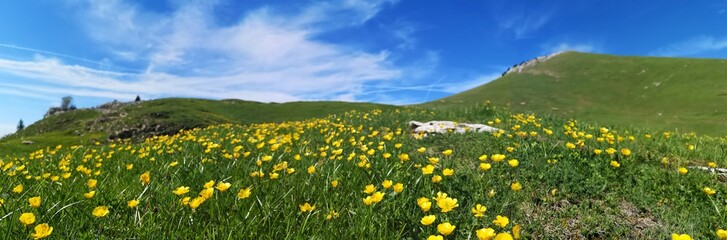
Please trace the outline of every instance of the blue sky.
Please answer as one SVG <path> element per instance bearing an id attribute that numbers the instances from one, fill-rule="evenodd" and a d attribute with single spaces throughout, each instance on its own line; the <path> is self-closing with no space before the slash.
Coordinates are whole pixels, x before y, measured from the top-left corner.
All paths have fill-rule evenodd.
<path id="1" fill-rule="evenodd" d="M 139 94 L 143 99 L 171 97 L 188 97 L 218 99 L 233 98 L 266 102 L 318 100 L 364 101 L 395 104 L 419 103 L 447 96 L 492 81 L 511 65 L 528 59 L 558 51 L 569 50 L 624 55 L 717 58 L 727 57 L 727 1 L 490 1 L 478 0 L 442 1 L 384 0 L 299 1 L 258 0 L 178 1 L 75 0 L 63 1 L 0 1 L 0 101 L 3 107 L 0 116 L 0 136 L 13 132 L 20 118 L 29 124 L 40 119 L 49 107 L 59 105 L 61 97 L 71 95 L 78 107 L 92 107 L 112 100 L 129 101 Z"/>

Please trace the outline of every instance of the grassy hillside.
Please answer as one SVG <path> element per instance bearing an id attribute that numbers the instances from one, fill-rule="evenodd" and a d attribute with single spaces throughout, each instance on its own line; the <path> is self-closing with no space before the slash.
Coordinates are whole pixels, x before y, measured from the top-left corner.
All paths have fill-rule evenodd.
<path id="1" fill-rule="evenodd" d="M 161 134 L 175 134 L 181 129 L 189 129 L 225 123 L 240 124 L 292 121 L 301 120 L 316 117 L 324 117 L 330 114 L 339 114 L 351 110 L 368 111 L 374 109 L 390 109 L 396 107 L 387 105 L 364 103 L 332 102 L 311 102 L 265 103 L 237 100 L 209 100 L 197 99 L 169 98 L 156 100 L 140 102 L 136 104 L 120 104 L 114 107 L 78 110 L 49 117 L 28 126 L 25 130 L 8 136 L 0 140 L 0 156 L 17 151 L 28 152 L 34 149 L 62 144 L 67 145 L 92 143 L 98 141 L 104 141 L 109 137 L 123 130 L 134 131 L 136 139 Z M 34 141 L 33 145 L 22 145 L 23 140 Z"/>
<path id="2" fill-rule="evenodd" d="M 604 128 L 600 125 L 527 114 L 512 114 L 490 105 L 455 109 L 424 111 L 413 109 L 359 111 L 295 122 L 242 125 L 216 125 L 171 136 L 156 137 L 140 143 L 120 142 L 97 145 L 66 145 L 0 159 L 0 237 L 10 239 L 48 236 L 53 239 L 492 239 L 627 239 L 667 239 L 673 234 L 687 234 L 696 239 L 717 239 L 727 235 L 727 187 L 725 178 L 693 167 L 727 167 L 725 139 L 624 128 Z M 493 122 L 502 132 L 435 135 L 420 139 L 410 136 L 405 129 L 409 119 Z"/>
<path id="3" fill-rule="evenodd" d="M 481 104 L 488 99 L 496 104 L 507 105 L 514 111 L 522 111 L 551 114 L 576 118 L 602 124 L 625 126 L 634 126 L 662 130 L 672 130 L 677 129 L 682 132 L 694 131 L 698 133 L 722 136 L 727 135 L 727 86 L 727 59 L 694 59 L 676 58 L 630 57 L 567 52 L 526 69 L 521 73 L 510 74 L 477 88 L 422 105 L 427 107 L 444 108 L 465 104 Z"/>

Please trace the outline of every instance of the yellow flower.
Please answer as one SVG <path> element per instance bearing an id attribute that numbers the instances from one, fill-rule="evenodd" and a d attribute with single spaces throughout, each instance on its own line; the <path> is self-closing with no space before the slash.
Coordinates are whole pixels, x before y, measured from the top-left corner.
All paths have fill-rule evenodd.
<path id="1" fill-rule="evenodd" d="M 613 148 L 608 148 L 605 150 L 607 154 L 611 155 L 615 153 L 617 151 Z"/>
<path id="2" fill-rule="evenodd" d="M 183 186 L 181 186 L 177 188 L 173 191 L 174 194 L 179 195 L 183 195 L 189 192 L 189 187 Z"/>
<path id="3" fill-rule="evenodd" d="M 439 233 L 445 236 L 447 236 L 451 234 L 454 230 L 456 227 L 456 226 L 449 223 L 450 222 L 444 222 L 446 223 L 441 223 L 437 225 L 437 229 Z"/>
<path id="4" fill-rule="evenodd" d="M 28 225 L 35 223 L 36 219 L 35 215 L 32 213 L 22 213 L 19 219 L 20 222 L 27 226 Z"/>
<path id="5" fill-rule="evenodd" d="M 715 190 L 708 187 L 704 187 L 703 190 L 706 194 L 710 196 L 716 194 L 716 191 Z"/>
<path id="6" fill-rule="evenodd" d="M 714 162 L 708 162 L 708 167 L 712 168 L 716 168 L 717 166 L 718 165 Z"/>
<path id="7" fill-rule="evenodd" d="M 422 168 L 421 170 L 424 175 L 428 175 L 433 173 L 435 168 L 432 164 L 428 165 Z"/>
<path id="8" fill-rule="evenodd" d="M 89 191 L 91 192 L 84 193 L 84 197 L 88 199 L 93 198 L 95 195 L 96 191 Z"/>
<path id="9" fill-rule="evenodd" d="M 603 152 L 602 151 L 601 149 L 594 149 L 593 152 L 594 154 L 599 155 Z"/>
<path id="10" fill-rule="evenodd" d="M 206 201 L 206 199 L 205 198 L 200 196 L 201 197 L 196 197 L 190 201 L 188 203 L 189 207 L 194 210 L 199 207 L 202 203 Z"/>
<path id="11" fill-rule="evenodd" d="M 422 153 L 423 153 L 427 150 L 426 149 L 425 147 L 421 147 L 417 149 L 417 152 Z"/>
<path id="12" fill-rule="evenodd" d="M 444 240 L 443 236 L 439 235 L 432 235 L 428 236 L 426 240 Z"/>
<path id="13" fill-rule="evenodd" d="M 382 182 L 382 186 L 386 189 L 390 188 L 393 184 L 393 181 L 389 180 L 386 180 Z"/>
<path id="14" fill-rule="evenodd" d="M 422 198 L 417 199 L 417 202 L 418 206 L 423 210 L 421 211 L 428 212 L 430 209 L 432 204 L 429 199 L 425 197 L 420 197 Z"/>
<path id="15" fill-rule="evenodd" d="M 97 218 L 108 216 L 106 215 L 110 212 L 109 211 L 107 206 L 98 206 L 93 209 L 92 213 L 95 217 L 99 217 Z"/>
<path id="16" fill-rule="evenodd" d="M 491 189 L 488 193 L 488 197 L 491 198 L 495 196 L 496 195 L 496 191 L 493 189 Z"/>
<path id="17" fill-rule="evenodd" d="M 520 235 L 521 227 L 523 227 L 519 224 L 518 224 L 514 226 L 512 230 L 513 235 L 514 239 L 520 239 Z"/>
<path id="18" fill-rule="evenodd" d="M 622 148 L 620 151 L 623 156 L 629 156 L 631 153 L 630 149 L 626 148 Z"/>
<path id="19" fill-rule="evenodd" d="M 22 193 L 24 188 L 22 184 L 20 184 L 16 186 L 11 190 L 15 193 Z"/>
<path id="20" fill-rule="evenodd" d="M 215 188 L 221 192 L 225 192 L 226 191 L 231 187 L 231 183 L 221 182 L 219 182 L 216 186 Z"/>
<path id="21" fill-rule="evenodd" d="M 436 216 L 434 215 L 429 215 L 421 218 L 420 223 L 426 226 L 430 225 L 436 220 Z"/>
<path id="22" fill-rule="evenodd" d="M 485 212 L 486 212 L 487 208 L 484 206 L 480 204 L 477 204 L 476 206 L 471 209 L 471 211 L 475 217 L 483 217 Z"/>
<path id="23" fill-rule="evenodd" d="M 206 188 L 199 192 L 199 196 L 205 198 L 205 200 L 209 199 L 213 196 L 214 192 L 214 189 L 210 187 L 211 188 Z"/>
<path id="24" fill-rule="evenodd" d="M 188 205 L 190 201 L 191 198 L 189 197 L 185 197 L 179 200 L 179 201 L 181 205 Z"/>
<path id="25" fill-rule="evenodd" d="M 431 179 L 433 183 L 437 183 L 441 182 L 442 178 L 441 176 L 437 175 L 436 175 L 431 178 Z"/>
<path id="26" fill-rule="evenodd" d="M 363 203 L 368 206 L 369 205 L 373 204 L 373 201 L 371 196 L 367 196 L 367 197 L 362 199 Z"/>
<path id="27" fill-rule="evenodd" d="M 453 150 L 449 149 L 446 150 L 441 153 L 445 156 L 448 156 L 452 154 L 453 152 Z"/>
<path id="28" fill-rule="evenodd" d="M 143 185 L 145 185 L 149 184 L 150 180 L 150 172 L 148 171 L 146 172 L 141 175 L 140 176 L 140 181 L 141 181 Z"/>
<path id="29" fill-rule="evenodd" d="M 246 188 L 240 189 L 240 190 L 237 195 L 239 199 L 243 199 L 248 198 L 251 194 L 251 187 Z"/>
<path id="30" fill-rule="evenodd" d="M 372 184 L 368 184 L 370 185 L 366 185 L 363 192 L 367 194 L 370 194 L 374 192 L 375 190 L 376 192 L 376 187 Z"/>
<path id="31" fill-rule="evenodd" d="M 333 188 L 336 188 L 338 186 L 339 182 L 338 180 L 335 180 L 331 181 L 331 184 Z"/>
<path id="32" fill-rule="evenodd" d="M 483 228 L 476 231 L 476 235 L 478 239 L 479 240 L 490 240 L 495 237 L 495 230 L 491 228 Z"/>
<path id="33" fill-rule="evenodd" d="M 429 157 L 428 160 L 431 163 L 429 164 L 436 165 L 439 161 L 440 159 L 436 157 Z"/>
<path id="34" fill-rule="evenodd" d="M 127 201 L 127 206 L 130 208 L 134 208 L 138 206 L 139 202 L 138 200 L 134 199 Z"/>
<path id="35" fill-rule="evenodd" d="M 488 157 L 488 155 L 484 154 L 482 155 L 478 158 L 480 161 L 486 161 Z"/>
<path id="36" fill-rule="evenodd" d="M 717 231 L 716 229 L 716 234 L 720 240 L 727 240 L 727 230 L 719 229 Z"/>
<path id="37" fill-rule="evenodd" d="M 500 233 L 495 236 L 494 240 L 513 240 L 513 239 L 512 235 L 506 232 L 502 232 L 504 233 Z"/>
<path id="38" fill-rule="evenodd" d="M 457 202 L 457 199 L 446 197 L 446 198 L 439 200 L 441 199 L 437 199 L 437 205 L 441 210 L 442 213 L 445 213 L 450 211 L 459 206 Z"/>
<path id="39" fill-rule="evenodd" d="M 610 165 L 615 168 L 619 168 L 620 167 L 620 163 L 616 161 L 612 161 L 611 160 Z"/>
<path id="40" fill-rule="evenodd" d="M 126 164 L 126 169 L 129 170 L 133 169 L 133 166 L 135 165 L 131 164 Z"/>
<path id="41" fill-rule="evenodd" d="M 520 191 L 522 189 L 522 185 L 518 182 L 513 182 L 515 183 L 512 183 L 510 187 L 512 189 L 510 190 L 516 191 Z"/>
<path id="42" fill-rule="evenodd" d="M 215 182 L 214 180 L 211 180 L 207 182 L 203 185 L 203 188 L 212 188 L 214 186 Z"/>
<path id="43" fill-rule="evenodd" d="M 35 226 L 34 229 L 35 232 L 32 235 L 34 239 L 39 239 L 44 238 L 48 236 L 52 233 L 53 229 L 53 227 L 50 227 L 47 223 L 43 223 Z"/>
<path id="44" fill-rule="evenodd" d="M 505 155 L 501 154 L 495 154 L 491 156 L 491 159 L 495 162 L 499 162 L 503 161 L 506 157 Z"/>
<path id="45" fill-rule="evenodd" d="M 445 176 L 452 176 L 455 172 L 454 170 L 449 168 L 445 168 L 442 173 Z"/>
<path id="46" fill-rule="evenodd" d="M 315 206 L 314 205 L 310 205 L 308 202 L 304 202 L 306 203 L 299 205 L 300 211 L 305 213 L 306 212 L 311 212 L 315 210 Z"/>
<path id="47" fill-rule="evenodd" d="M 383 198 L 385 194 L 381 192 L 378 191 L 371 195 L 371 200 L 373 203 L 377 203 L 381 201 L 382 201 Z"/>
<path id="48" fill-rule="evenodd" d="M 398 183 L 393 186 L 393 188 L 394 192 L 399 193 L 401 193 L 404 189 L 404 185 L 402 183 Z"/>
<path id="49" fill-rule="evenodd" d="M 313 165 L 312 165 L 306 169 L 308 170 L 306 171 L 310 174 L 313 174 L 316 170 L 315 166 Z"/>
<path id="50" fill-rule="evenodd" d="M 408 154 L 407 153 L 403 153 L 399 155 L 398 154 L 398 159 L 401 161 L 406 161 L 410 160 L 410 158 Z"/>
<path id="51" fill-rule="evenodd" d="M 86 184 L 89 188 L 95 188 L 97 185 L 97 180 L 95 179 L 89 179 Z"/>
<path id="52" fill-rule="evenodd" d="M 508 165 L 512 167 L 517 167 L 519 165 L 519 161 L 515 159 L 512 159 L 508 161 Z"/>
<path id="53" fill-rule="evenodd" d="M 497 215 L 495 220 L 492 221 L 492 223 L 498 226 L 503 228 L 507 226 L 509 222 L 509 219 L 506 217 L 499 215 Z"/>
<path id="54" fill-rule="evenodd" d="M 688 173 L 688 169 L 683 167 L 680 167 L 678 170 L 679 174 L 684 175 Z"/>
<path id="55" fill-rule="evenodd" d="M 570 149 L 574 149 L 576 147 L 573 143 L 567 142 L 565 146 L 566 146 L 566 148 Z"/>
<path id="56" fill-rule="evenodd" d="M 169 166 L 172 167 L 179 165 L 178 164 L 178 162 L 176 161 L 169 163 Z"/>
<path id="57" fill-rule="evenodd" d="M 334 210 L 331 210 L 328 214 L 325 219 L 328 220 L 335 218 L 338 218 L 339 217 L 339 213 Z"/>
<path id="58" fill-rule="evenodd" d="M 36 197 L 29 198 L 29 205 L 34 208 L 38 208 L 41 204 L 41 198 L 40 196 L 36 196 Z"/>
<path id="59" fill-rule="evenodd" d="M 671 235 L 671 239 L 674 240 L 692 240 L 692 238 L 687 234 L 678 234 L 674 233 Z"/>
<path id="60" fill-rule="evenodd" d="M 479 168 L 481 169 L 479 170 L 486 171 L 492 168 L 491 164 L 487 163 L 480 163 Z"/>

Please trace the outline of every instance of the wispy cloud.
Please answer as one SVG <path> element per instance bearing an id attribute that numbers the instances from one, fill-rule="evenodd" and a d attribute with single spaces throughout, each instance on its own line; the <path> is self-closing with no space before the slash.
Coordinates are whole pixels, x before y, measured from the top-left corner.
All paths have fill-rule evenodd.
<path id="1" fill-rule="evenodd" d="M 317 37 L 321 34 L 338 29 L 360 25 L 375 17 L 378 12 L 395 1 L 374 1 L 352 0 L 313 3 L 294 13 L 281 14 L 269 6 L 244 13 L 238 23 L 222 26 L 215 23 L 213 11 L 214 4 L 204 1 L 181 2 L 169 15 L 146 11 L 137 5 L 119 0 L 106 1 L 91 1 L 80 3 L 79 21 L 92 39 L 113 54 L 113 61 L 140 63 L 147 66 L 143 71 L 108 71 L 88 66 L 65 63 L 65 59 L 82 60 L 61 54 L 32 49 L 40 57 L 30 60 L 0 59 L 0 72 L 23 78 L 23 83 L 2 84 L 9 89 L 28 92 L 28 96 L 41 96 L 49 93 L 68 94 L 79 96 L 119 98 L 130 98 L 139 94 L 149 97 L 180 96 L 211 98 L 237 98 L 268 102 L 329 99 L 336 100 L 359 100 L 367 84 L 400 79 L 406 70 L 391 63 L 390 51 L 369 52 L 349 46 L 321 41 Z"/>
<path id="2" fill-rule="evenodd" d="M 590 52 L 600 52 L 603 50 L 597 44 L 591 43 L 577 43 L 562 42 L 558 43 L 553 43 L 545 44 L 541 45 L 541 50 L 542 48 L 541 54 L 548 54 L 558 52 L 567 51 Z"/>
<path id="3" fill-rule="evenodd" d="M 719 51 L 727 49 L 727 38 L 716 38 L 712 36 L 699 36 L 680 42 L 674 43 L 666 47 L 660 48 L 653 52 L 648 55 L 661 56 L 690 56 L 699 54 Z"/>

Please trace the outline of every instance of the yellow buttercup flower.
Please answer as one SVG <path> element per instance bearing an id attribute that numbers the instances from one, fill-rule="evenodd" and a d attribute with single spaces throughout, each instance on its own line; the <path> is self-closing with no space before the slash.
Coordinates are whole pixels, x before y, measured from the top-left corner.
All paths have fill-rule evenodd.
<path id="1" fill-rule="evenodd" d="M 429 199 L 425 197 L 420 197 L 422 198 L 417 199 L 417 205 L 423 210 L 421 211 L 428 212 L 430 209 L 432 204 Z"/>
<path id="2" fill-rule="evenodd" d="M 518 182 L 513 182 L 515 183 L 512 183 L 510 187 L 512 189 L 510 190 L 516 191 L 520 191 L 522 189 L 522 185 Z"/>
<path id="3" fill-rule="evenodd" d="M 491 222 L 497 226 L 504 228 L 505 227 L 509 224 L 509 220 L 507 217 L 499 215 L 497 215 L 495 220 L 494 220 Z"/>
<path id="4" fill-rule="evenodd" d="M 504 233 L 500 233 L 495 236 L 494 240 L 513 240 L 513 238 L 511 234 L 506 232 L 502 232 Z"/>
<path id="5" fill-rule="evenodd" d="M 428 175 L 433 173 L 435 168 L 435 166 L 434 166 L 430 164 L 431 165 L 428 165 L 422 168 L 421 170 L 424 175 Z"/>
<path id="6" fill-rule="evenodd" d="M 189 192 L 189 187 L 183 186 L 181 186 L 177 188 L 173 191 L 174 194 L 179 195 L 183 195 Z"/>
<path id="7" fill-rule="evenodd" d="M 576 147 L 575 144 L 568 142 L 565 144 L 566 148 L 570 149 L 574 149 Z"/>
<path id="8" fill-rule="evenodd" d="M 453 150 L 449 149 L 446 150 L 441 153 L 445 156 L 450 156 L 453 152 Z"/>
<path id="9" fill-rule="evenodd" d="M 671 239 L 674 240 L 692 240 L 692 238 L 687 234 L 680 234 L 674 233 L 671 235 Z"/>
<path id="10" fill-rule="evenodd" d="M 417 149 L 417 152 L 422 153 L 423 153 L 427 150 L 426 149 L 425 147 L 421 147 Z"/>
<path id="11" fill-rule="evenodd" d="M 207 182 L 203 185 L 203 188 L 211 188 L 215 185 L 215 181 L 213 180 L 211 180 Z"/>
<path id="12" fill-rule="evenodd" d="M 89 191 L 91 192 L 84 193 L 84 197 L 88 199 L 93 198 L 95 195 L 96 191 Z"/>
<path id="13" fill-rule="evenodd" d="M 514 239 L 520 239 L 521 235 L 520 237 L 521 226 L 522 227 L 520 224 L 518 224 L 513 227 L 512 232 Z"/>
<path id="14" fill-rule="evenodd" d="M 147 171 L 141 175 L 140 176 L 140 181 L 141 181 L 143 185 L 145 185 L 149 184 L 151 176 L 150 178 L 150 173 L 151 172 Z"/>
<path id="15" fill-rule="evenodd" d="M 424 226 L 431 225 L 436 220 L 436 216 L 434 215 L 429 215 L 422 217 L 420 221 L 421 224 L 426 225 Z"/>
<path id="16" fill-rule="evenodd" d="M 367 194 L 370 194 L 374 192 L 375 190 L 376 192 L 376 187 L 372 184 L 368 184 L 370 185 L 366 185 L 363 192 Z"/>
<path id="17" fill-rule="evenodd" d="M 444 222 L 446 223 L 441 223 L 437 225 L 437 229 L 439 233 L 445 236 L 447 236 L 449 235 L 455 230 L 456 226 L 449 223 L 450 222 Z"/>
<path id="18" fill-rule="evenodd" d="M 432 235 L 428 236 L 426 240 L 444 240 L 443 236 L 439 235 Z"/>
<path id="19" fill-rule="evenodd" d="M 129 206 L 130 208 L 134 208 L 139 205 L 139 200 L 133 199 L 126 202 L 126 206 Z"/>
<path id="20" fill-rule="evenodd" d="M 20 222 L 27 226 L 28 225 L 35 223 L 36 219 L 35 215 L 32 213 L 22 213 L 19 219 Z"/>
<path id="21" fill-rule="evenodd" d="M 316 169 L 314 165 L 312 165 L 308 167 L 307 171 L 310 175 L 311 174 L 315 173 Z"/>
<path id="22" fill-rule="evenodd" d="M 450 176 L 454 175 L 455 171 L 454 170 L 449 168 L 444 168 L 442 174 L 445 176 Z"/>
<path id="23" fill-rule="evenodd" d="M 705 193 L 706 194 L 710 196 L 716 194 L 716 191 L 713 189 L 708 187 L 704 187 L 703 190 Z"/>
<path id="24" fill-rule="evenodd" d="M 621 166 L 619 162 L 615 161 L 611 161 L 610 164 L 613 168 L 619 168 Z"/>
<path id="25" fill-rule="evenodd" d="M 496 236 L 495 231 L 494 229 L 490 228 L 483 228 L 476 231 L 476 235 L 478 239 L 479 240 L 490 240 Z"/>
<path id="26" fill-rule="evenodd" d="M 86 184 L 88 187 L 89 188 L 95 188 L 97 185 L 97 180 L 95 179 L 89 179 Z"/>
<path id="27" fill-rule="evenodd" d="M 717 231 L 716 229 L 716 234 L 720 240 L 727 240 L 727 230 L 719 229 Z"/>
<path id="28" fill-rule="evenodd" d="M 440 209 L 442 213 L 445 213 L 450 211 L 459 206 L 457 200 L 452 198 L 446 197 L 446 198 L 439 200 L 441 199 L 437 199 L 437 205 Z"/>
<path id="29" fill-rule="evenodd" d="M 231 187 L 231 183 L 221 182 L 219 182 L 216 186 L 215 188 L 221 192 L 225 192 L 226 191 Z"/>
<path id="30" fill-rule="evenodd" d="M 683 167 L 680 167 L 678 170 L 679 174 L 684 175 L 688 173 L 688 169 Z"/>
<path id="31" fill-rule="evenodd" d="M 12 189 L 12 192 L 19 194 L 23 192 L 24 188 L 22 184 L 20 184 L 16 186 Z"/>
<path id="32" fill-rule="evenodd" d="M 495 154 L 491 156 L 491 160 L 495 162 L 499 162 L 503 161 L 506 157 L 506 155 L 500 154 Z"/>
<path id="33" fill-rule="evenodd" d="M 35 196 L 37 197 L 33 197 L 29 198 L 29 205 L 34 208 L 38 208 L 41 204 L 41 197 L 39 196 Z"/>
<path id="34" fill-rule="evenodd" d="M 627 148 L 622 148 L 620 151 L 623 156 L 629 156 L 631 154 L 631 150 Z"/>
<path id="35" fill-rule="evenodd" d="M 404 189 L 404 185 L 402 183 L 398 183 L 393 186 L 393 188 L 394 192 L 399 193 L 401 193 Z"/>
<path id="36" fill-rule="evenodd" d="M 306 203 L 299 205 L 299 207 L 300 211 L 305 213 L 306 212 L 311 212 L 315 210 L 315 206 L 314 205 L 310 205 L 308 202 L 304 202 Z"/>
<path id="37" fill-rule="evenodd" d="M 240 189 L 240 190 L 237 195 L 239 199 L 243 199 L 248 198 L 251 194 L 251 187 L 246 188 Z"/>
<path id="38" fill-rule="evenodd" d="M 43 223 L 43 224 L 36 225 L 34 228 L 34 232 L 32 235 L 34 239 L 39 239 L 44 238 L 48 236 L 52 233 L 53 229 L 53 227 L 50 227 L 47 223 Z"/>
<path id="39" fill-rule="evenodd" d="M 384 189 L 388 189 L 389 188 L 393 185 L 393 181 L 389 180 L 386 180 L 382 182 L 382 186 Z"/>
<path id="40" fill-rule="evenodd" d="M 189 207 L 193 210 L 194 210 L 200 206 L 200 205 L 206 201 L 206 198 L 199 196 L 200 197 L 196 197 L 188 202 Z"/>
<path id="41" fill-rule="evenodd" d="M 109 212 L 109 210 L 107 206 L 98 206 L 93 209 L 92 213 L 94 216 L 99 218 L 107 216 Z"/>
<path id="42" fill-rule="evenodd" d="M 331 181 L 331 185 L 334 189 L 335 188 L 338 186 L 339 182 L 338 180 L 335 180 Z"/>
<path id="43" fill-rule="evenodd" d="M 515 159 L 512 159 L 508 161 L 508 165 L 511 167 L 517 167 L 519 165 L 519 161 Z"/>
<path id="44" fill-rule="evenodd" d="M 479 168 L 481 169 L 479 170 L 485 171 L 490 170 L 492 166 L 490 165 L 492 164 L 486 163 L 480 163 Z"/>
<path id="45" fill-rule="evenodd" d="M 442 178 L 441 176 L 437 175 L 436 175 L 431 178 L 431 179 L 433 183 L 437 183 L 441 182 Z"/>
<path id="46" fill-rule="evenodd" d="M 480 204 L 477 204 L 476 206 L 471 209 L 471 211 L 475 217 L 483 217 L 485 212 L 486 212 L 487 208 L 484 206 Z"/>
<path id="47" fill-rule="evenodd" d="M 205 198 L 205 200 L 209 199 L 213 196 L 214 192 L 214 189 L 210 187 L 211 188 L 206 188 L 199 192 L 199 196 Z"/>

